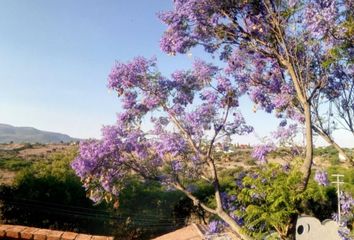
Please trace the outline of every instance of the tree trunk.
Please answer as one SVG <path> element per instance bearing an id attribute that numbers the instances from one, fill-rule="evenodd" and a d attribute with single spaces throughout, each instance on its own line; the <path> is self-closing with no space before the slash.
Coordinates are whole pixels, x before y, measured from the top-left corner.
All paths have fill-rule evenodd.
<path id="1" fill-rule="evenodd" d="M 313 160 L 313 136 L 312 129 L 311 108 L 311 104 L 307 101 L 303 104 L 304 110 L 305 120 L 306 140 L 306 153 L 304 162 L 300 170 L 302 171 L 303 176 L 301 188 L 302 190 L 306 189 L 309 179 L 311 172 L 311 168 Z"/>
<path id="2" fill-rule="evenodd" d="M 244 240 L 250 240 L 253 239 L 246 235 L 242 234 L 242 228 L 236 223 L 234 219 L 233 219 L 224 211 L 221 197 L 220 190 L 219 182 L 216 167 L 214 161 L 210 158 L 210 154 L 208 160 L 211 169 L 211 173 L 214 180 L 213 184 L 214 188 L 214 194 L 217 207 L 216 208 L 216 215 L 218 216 L 228 224 L 232 230 Z"/>
<path id="3" fill-rule="evenodd" d="M 226 222 L 235 233 L 241 237 L 241 239 L 246 240 L 251 240 L 254 239 L 246 235 L 242 234 L 242 229 L 235 221 L 235 220 L 230 217 L 225 211 L 221 210 L 217 212 L 217 214 L 222 220 Z"/>

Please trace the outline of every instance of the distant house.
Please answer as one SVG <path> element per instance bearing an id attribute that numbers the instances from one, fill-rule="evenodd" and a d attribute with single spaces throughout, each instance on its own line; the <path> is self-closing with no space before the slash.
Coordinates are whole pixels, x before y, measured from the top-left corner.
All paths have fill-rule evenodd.
<path id="1" fill-rule="evenodd" d="M 232 148 L 228 145 L 227 145 L 220 143 L 216 143 L 215 146 L 215 151 L 218 152 L 229 153 L 233 153 L 233 152 Z"/>
<path id="2" fill-rule="evenodd" d="M 239 143 L 238 148 L 243 149 L 248 149 L 252 147 L 248 144 L 240 144 Z"/>
<path id="3" fill-rule="evenodd" d="M 161 236 L 154 239 L 152 240 L 240 240 L 237 236 L 230 232 L 226 232 L 218 234 L 210 234 L 208 233 L 208 229 L 206 225 L 196 224 L 192 224 L 185 227 Z"/>

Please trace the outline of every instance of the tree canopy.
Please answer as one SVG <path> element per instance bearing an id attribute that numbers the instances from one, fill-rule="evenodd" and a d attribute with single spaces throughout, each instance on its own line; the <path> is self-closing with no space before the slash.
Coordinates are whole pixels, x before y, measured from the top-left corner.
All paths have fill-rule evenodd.
<path id="1" fill-rule="evenodd" d="M 306 190 L 313 160 L 313 130 L 334 143 L 330 132 L 323 123 L 322 108 L 330 101 L 339 101 L 347 110 L 342 120 L 352 119 L 353 110 L 353 67 L 352 62 L 353 44 L 348 24 L 352 19 L 353 2 L 344 0 L 331 1 L 323 0 L 264 0 L 260 1 L 246 0 L 242 1 L 230 0 L 175 0 L 173 10 L 159 13 L 159 18 L 168 26 L 160 42 L 162 50 L 172 55 L 179 53 L 184 54 L 197 45 L 203 46 L 205 51 L 218 56 L 225 65 L 225 69 L 197 59 L 191 70 L 177 70 L 167 78 L 158 71 L 156 60 L 138 57 L 127 63 L 116 62 L 109 76 L 108 87 L 118 93 L 123 109 L 118 115 L 117 123 L 112 126 L 105 126 L 102 131 L 103 140 L 92 140 L 81 143 L 79 157 L 71 164 L 95 200 L 117 196 L 125 186 L 125 180 L 133 171 L 146 179 L 157 181 L 181 191 L 206 211 L 216 214 L 244 239 L 250 238 L 242 232 L 241 226 L 225 208 L 225 200 L 220 190 L 219 179 L 214 157 L 215 144 L 233 136 L 249 133 L 254 129 L 246 123 L 239 110 L 238 98 L 247 93 L 258 109 L 262 109 L 282 119 L 280 131 L 287 131 L 287 121 L 305 124 L 306 146 L 306 155 L 301 167 L 302 182 L 297 188 Z M 191 183 L 201 179 L 211 184 L 214 189 L 215 206 L 211 207 L 200 201 L 187 186 Z M 262 161 L 273 146 L 256 149 L 254 156 Z M 294 128 L 290 123 L 289 127 L 293 132 Z M 288 134 L 279 132 L 279 136 Z"/>

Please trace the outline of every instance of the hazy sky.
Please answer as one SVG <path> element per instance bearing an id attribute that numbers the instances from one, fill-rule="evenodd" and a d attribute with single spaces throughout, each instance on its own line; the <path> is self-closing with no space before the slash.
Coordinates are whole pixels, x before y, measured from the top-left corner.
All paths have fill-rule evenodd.
<path id="1" fill-rule="evenodd" d="M 173 57 L 167 55 L 159 49 L 159 40 L 165 28 L 156 16 L 157 12 L 172 8 L 172 1 L 166 0 L 74 0 L 33 0 L 29 1 L 17 0 L 1 0 L 0 8 L 0 122 L 18 126 L 31 126 L 39 129 L 60 132 L 79 138 L 100 137 L 100 128 L 104 125 L 115 123 L 116 113 L 120 111 L 119 102 L 114 93 L 109 93 L 106 87 L 108 73 L 116 60 L 125 61 L 139 55 L 148 57 L 157 56 L 160 71 L 167 75 L 176 69 L 188 68 L 195 57 L 206 58 L 202 51 L 194 50 L 191 58 L 185 55 Z M 249 123 L 255 126 L 258 136 L 262 136 L 275 129 L 279 121 L 267 114 L 259 112 L 256 114 L 252 112 L 253 105 L 246 99 L 241 99 L 241 109 Z M 351 138 L 339 133 L 338 138 L 340 144 L 353 145 Z M 255 143 L 257 137 L 254 135 L 241 138 L 242 142 Z"/>

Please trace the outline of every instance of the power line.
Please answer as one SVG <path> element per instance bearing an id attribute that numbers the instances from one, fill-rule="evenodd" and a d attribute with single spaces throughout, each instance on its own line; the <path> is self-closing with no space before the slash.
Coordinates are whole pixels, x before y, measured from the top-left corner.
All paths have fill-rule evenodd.
<path id="1" fill-rule="evenodd" d="M 60 207 L 60 209 L 62 209 L 61 207 L 65 207 L 69 208 L 74 209 L 89 211 L 93 213 L 104 214 L 112 214 L 113 212 L 106 210 L 95 209 L 82 207 L 71 205 L 56 203 L 43 201 L 30 199 L 22 198 L 1 198 L 0 201 L 3 199 L 6 200 L 18 200 L 21 202 L 28 202 L 34 204 L 43 204 L 56 207 Z M 163 217 L 163 218 L 158 214 L 154 214 L 148 213 L 150 214 L 143 213 L 144 217 L 151 218 L 159 217 L 160 219 L 165 220 L 183 220 L 186 218 L 169 218 Z M 122 215 L 134 216 L 135 215 L 142 215 L 142 214 L 132 210 L 122 209 L 122 210 L 117 212 L 117 214 Z"/>
<path id="2" fill-rule="evenodd" d="M 14 205 L 21 207 L 29 207 L 33 208 L 38 209 L 45 212 L 69 215 L 77 217 L 82 217 L 94 219 L 107 220 L 120 220 L 122 221 L 127 219 L 127 217 L 131 217 L 132 222 L 156 223 L 156 221 L 160 221 L 173 222 L 180 219 L 185 220 L 184 218 L 159 218 L 159 216 L 153 218 L 151 217 L 134 217 L 130 216 L 124 217 L 119 215 L 106 214 L 102 213 L 98 213 L 94 211 L 84 212 L 73 210 L 55 207 L 41 205 L 39 204 L 21 201 L 7 201 Z M 166 225 L 166 224 L 170 226 L 170 224 L 167 223 L 162 225 Z"/>

